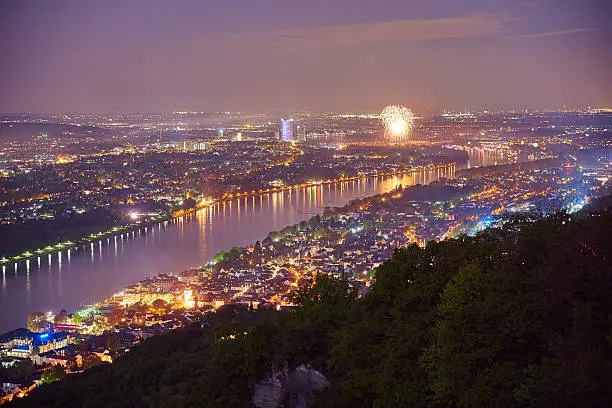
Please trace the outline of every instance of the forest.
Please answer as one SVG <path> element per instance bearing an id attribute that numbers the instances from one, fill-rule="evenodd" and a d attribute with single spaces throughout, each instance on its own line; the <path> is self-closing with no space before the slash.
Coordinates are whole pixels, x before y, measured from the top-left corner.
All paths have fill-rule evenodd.
<path id="1" fill-rule="evenodd" d="M 27 250 L 32 251 L 37 249 L 67 241 L 76 241 L 90 234 L 106 230 L 118 224 L 121 218 L 117 213 L 105 208 L 99 208 L 80 214 L 75 214 L 65 217 L 61 217 L 51 220 L 30 220 L 17 224 L 0 224 L 0 257 L 17 255 Z"/>
<path id="2" fill-rule="evenodd" d="M 488 229 L 478 235 L 398 249 L 391 259 L 375 270 L 375 282 L 367 295 L 358 297 L 346 280 L 319 275 L 294 293 L 295 310 L 273 311 L 237 305 L 223 307 L 202 322 L 144 341 L 111 365 L 99 366 L 57 382 L 41 386 L 28 397 L 12 404 L 19 407 L 251 407 L 254 384 L 276 372 L 305 364 L 325 374 L 330 384 L 324 391 L 308 395 L 310 407 L 607 407 L 612 403 L 612 241 L 606 236 L 612 229 L 612 200 L 608 196 L 577 214 L 558 213 L 544 218 L 511 217 L 501 227 Z"/>

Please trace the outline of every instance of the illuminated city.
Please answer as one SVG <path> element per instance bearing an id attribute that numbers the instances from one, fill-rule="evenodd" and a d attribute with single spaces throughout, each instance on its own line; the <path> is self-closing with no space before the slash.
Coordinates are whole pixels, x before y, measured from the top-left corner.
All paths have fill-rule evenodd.
<path id="1" fill-rule="evenodd" d="M 544 42 L 580 50 L 569 38 L 596 46 L 611 28 L 566 28 L 567 19 L 551 17 L 552 4 L 491 6 L 474 0 L 443 15 L 423 4 L 409 12 L 395 0 L 379 16 L 358 10 L 354 21 L 338 18 L 344 9 L 324 6 L 331 13 L 323 20 L 315 5 L 281 6 L 272 0 L 275 17 L 304 16 L 300 25 L 270 29 L 270 16 L 235 17 L 242 27 L 227 28 L 234 6 L 211 5 L 210 31 L 194 16 L 207 14 L 198 6 L 134 5 L 134 10 L 100 11 L 94 4 L 75 7 L 75 16 L 97 16 L 118 26 L 67 24 L 88 39 L 66 51 L 72 33 L 61 28 L 67 3 L 39 10 L 9 1 L 0 10 L 25 25 L 26 13 L 51 31 L 48 46 L 66 58 L 62 63 L 49 56 L 49 72 L 39 71 L 42 57 L 17 63 L 23 51 L 45 36 L 35 31 L 1 45 L 10 60 L 2 70 L 7 96 L 0 101 L 0 137 L 0 406 L 157 406 L 175 401 L 180 406 L 304 407 L 309 406 L 518 406 L 608 406 L 612 398 L 605 380 L 611 372 L 609 342 L 612 289 L 610 245 L 604 236 L 612 217 L 612 103 L 608 73 L 598 76 L 604 61 L 612 62 L 609 46 L 598 49 L 597 63 L 581 60 L 550 75 L 581 81 L 582 87 L 569 81 L 549 82 L 548 73 L 526 66 L 521 77 L 505 68 L 508 56 L 527 51 L 543 64 L 567 57 L 547 52 Z M 572 0 L 563 14 L 593 26 L 606 21 L 604 7 L 572 14 L 583 6 Z M 553 29 L 536 33 L 529 13 L 538 13 Z M 164 38 L 138 19 L 139 9 L 167 33 Z M 161 21 L 181 26 L 171 36 Z M 326 61 L 329 72 L 320 73 L 315 61 Z M 24 90 L 28 72 L 34 77 L 32 90 Z M 71 61 L 71 51 L 92 63 Z M 115 48 L 116 36 L 126 36 L 125 45 Z M 112 60 L 127 65 L 118 72 Z M 95 97 L 82 94 L 88 85 Z M 204 62 L 196 49 L 209 54 Z"/>

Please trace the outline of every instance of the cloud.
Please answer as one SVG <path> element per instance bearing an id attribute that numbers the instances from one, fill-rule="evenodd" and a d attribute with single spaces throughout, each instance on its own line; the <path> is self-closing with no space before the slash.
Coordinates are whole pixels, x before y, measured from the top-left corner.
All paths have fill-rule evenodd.
<path id="1" fill-rule="evenodd" d="M 598 28 L 592 27 L 588 28 L 579 28 L 563 30 L 546 32 L 537 33 L 525 34 L 509 37 L 507 38 L 511 39 L 532 38 L 548 37 L 551 36 L 568 35 L 596 30 Z"/>
<path id="2" fill-rule="evenodd" d="M 415 41 L 424 41 L 489 36 L 499 33 L 507 19 L 497 14 L 489 13 L 479 13 L 465 16 L 434 19 L 420 19 L 400 20 L 350 25 L 326 26 L 304 29 L 291 29 L 268 33 L 252 34 L 248 37 L 262 41 L 272 41 L 282 43 L 300 43 L 300 45 L 314 45 L 318 46 L 333 45 L 337 46 L 370 45 Z"/>

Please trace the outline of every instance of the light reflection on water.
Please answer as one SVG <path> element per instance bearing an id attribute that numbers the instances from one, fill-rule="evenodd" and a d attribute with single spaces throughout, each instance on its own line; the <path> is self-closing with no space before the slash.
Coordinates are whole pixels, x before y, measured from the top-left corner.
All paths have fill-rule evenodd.
<path id="1" fill-rule="evenodd" d="M 47 265 L 39 263 L 15 265 L 15 273 L 8 276 L 6 265 L 2 267 L 2 290 L 0 298 L 0 333 L 24 325 L 28 314 L 34 311 L 61 310 L 73 310 L 80 305 L 98 300 L 146 277 L 160 273 L 175 272 L 207 262 L 219 251 L 233 247 L 249 244 L 266 237 L 267 233 L 304 220 L 322 212 L 325 206 L 334 207 L 342 206 L 351 200 L 390 191 L 401 185 L 427 184 L 437 179 L 454 177 L 456 167 L 422 171 L 396 176 L 370 178 L 241 198 L 215 204 L 189 216 L 150 226 L 137 232 L 127 233 L 76 248 L 70 253 L 49 254 Z"/>

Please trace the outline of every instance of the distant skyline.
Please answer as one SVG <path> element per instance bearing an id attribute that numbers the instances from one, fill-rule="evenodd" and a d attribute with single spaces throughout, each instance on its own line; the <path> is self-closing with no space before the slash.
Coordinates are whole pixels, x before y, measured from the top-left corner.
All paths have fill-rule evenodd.
<path id="1" fill-rule="evenodd" d="M 477 0 L 311 0 L 303 2 L 280 0 L 169 1 L 147 0 L 68 1 L 6 0 L 0 3 L 0 112 L 109 112 L 170 112 L 179 110 L 264 112 L 269 111 L 376 111 L 388 104 L 403 104 L 418 112 L 473 109 L 557 109 L 564 105 L 573 108 L 592 106 L 612 108 L 612 4 L 607 0 L 552 0 L 530 1 Z"/>

